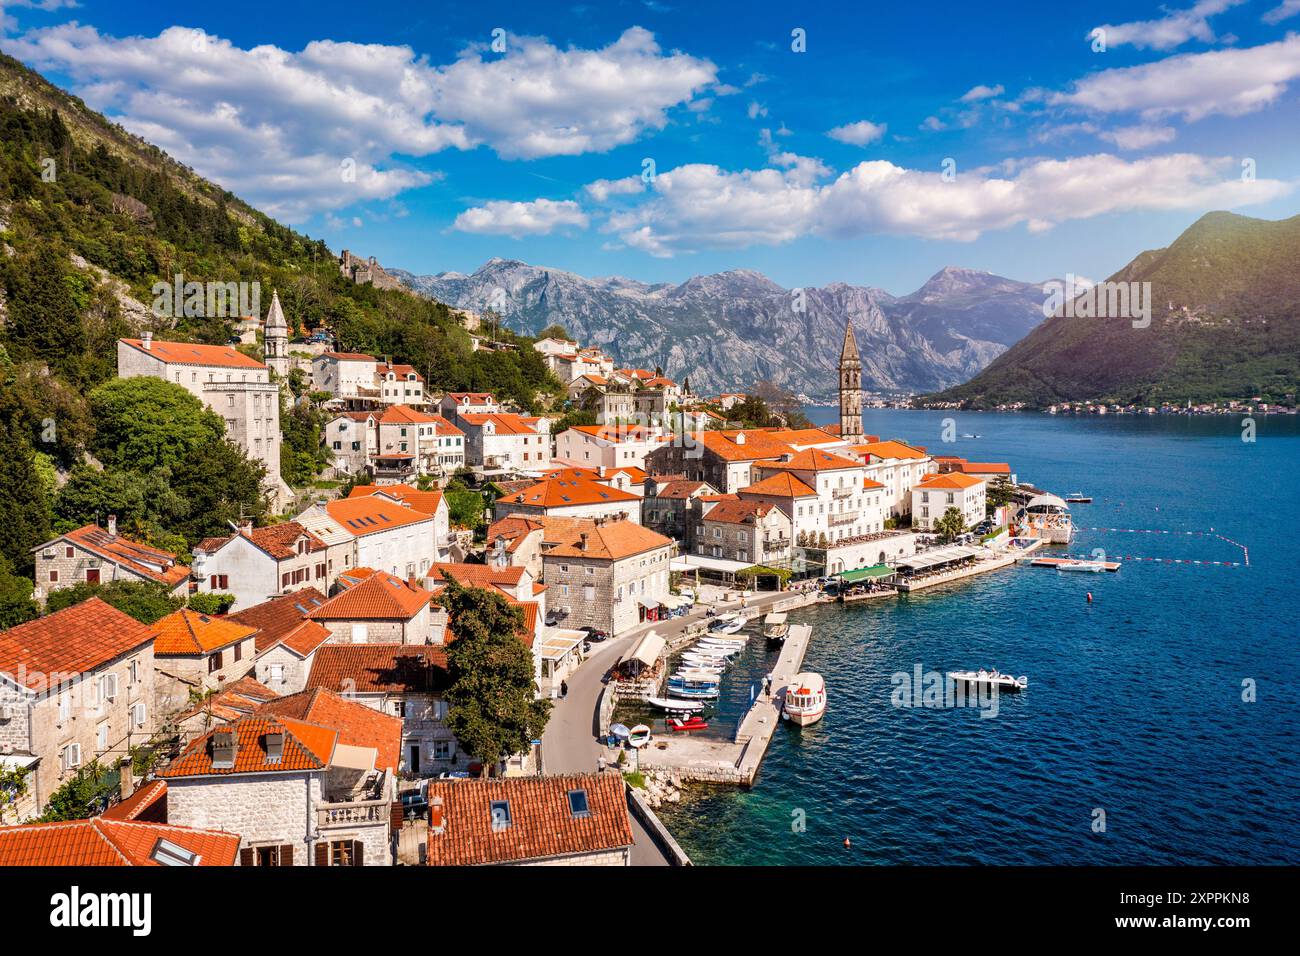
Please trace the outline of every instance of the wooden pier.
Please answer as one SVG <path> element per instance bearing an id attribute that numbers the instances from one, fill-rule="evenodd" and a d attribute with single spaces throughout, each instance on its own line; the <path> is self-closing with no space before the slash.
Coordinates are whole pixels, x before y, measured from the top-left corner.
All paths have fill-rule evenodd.
<path id="1" fill-rule="evenodd" d="M 1024 558 L 1033 567 L 1055 567 L 1064 563 L 1072 563 L 1084 560 L 1092 561 L 1092 559 L 1050 557 Z M 1117 572 L 1122 566 L 1120 562 L 1113 562 L 1099 561 L 1107 572 Z"/>

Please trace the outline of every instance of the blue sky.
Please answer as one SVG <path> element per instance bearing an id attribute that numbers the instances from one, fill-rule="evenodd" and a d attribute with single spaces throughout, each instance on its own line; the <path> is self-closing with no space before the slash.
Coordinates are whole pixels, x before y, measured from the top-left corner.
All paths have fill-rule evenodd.
<path id="1" fill-rule="evenodd" d="M 792 5 L 655 2 L 414 5 L 379 2 L 153 4 L 100 0 L 0 0 L 0 46 L 222 185 L 316 237 L 413 272 L 470 271 L 494 255 L 586 273 L 668 282 L 731 268 L 759 269 L 787 287 L 843 281 L 908 293 L 943 265 L 960 265 L 1033 281 L 1070 272 L 1098 279 L 1144 249 L 1165 245 L 1204 212 L 1222 207 L 1269 219 L 1295 215 L 1300 174 L 1300 0 L 1175 0 L 1171 3 L 999 4 L 977 13 L 971 4 Z M 805 51 L 792 50 L 795 29 L 805 32 Z M 1105 29 L 1104 52 L 1090 32 Z"/>

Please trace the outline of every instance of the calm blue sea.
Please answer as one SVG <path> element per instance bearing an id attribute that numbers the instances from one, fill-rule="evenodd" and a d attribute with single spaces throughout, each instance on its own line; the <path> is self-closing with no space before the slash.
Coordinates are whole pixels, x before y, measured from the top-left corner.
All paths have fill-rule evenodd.
<path id="1" fill-rule="evenodd" d="M 866 430 L 979 460 L 1007 460 L 1021 479 L 1053 491 L 1092 494 L 1094 504 L 1073 506 L 1077 526 L 1215 532 L 1249 547 L 1249 568 L 1126 562 L 1118 574 L 1076 575 L 1016 567 L 942 589 L 873 605 L 821 606 L 798 614 L 816 629 L 806 665 L 827 677 L 829 714 L 812 729 L 779 728 L 753 790 L 698 788 L 689 802 L 664 818 L 692 858 L 699 864 L 1300 864 L 1300 744 L 1296 702 L 1300 692 L 1295 590 L 1300 561 L 1300 432 L 1296 418 L 1257 418 L 1257 441 L 1242 442 L 1240 421 L 1227 418 L 1058 418 L 1033 414 L 958 413 L 956 431 L 982 437 L 941 444 L 943 413 L 882 411 L 866 413 Z M 892 674 L 990 665 L 1030 678 L 1025 694 L 1001 697 L 998 717 L 981 719 L 979 709 L 902 709 L 891 706 Z M 1241 562 L 1242 551 L 1214 537 L 1082 530 L 1070 552 Z M 753 642 L 717 723 L 734 720 L 767 667 L 761 641 Z M 1255 682 L 1256 701 L 1243 702 L 1243 681 Z M 810 409 L 818 422 L 832 419 L 832 409 Z"/>

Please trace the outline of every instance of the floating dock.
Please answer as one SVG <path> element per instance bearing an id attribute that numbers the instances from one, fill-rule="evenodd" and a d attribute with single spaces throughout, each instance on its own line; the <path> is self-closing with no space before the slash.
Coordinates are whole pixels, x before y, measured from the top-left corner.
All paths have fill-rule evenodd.
<path id="1" fill-rule="evenodd" d="M 670 771 L 685 779 L 708 782 L 752 785 L 776 728 L 780 724 L 782 701 L 786 687 L 801 670 L 813 630 L 810 625 L 797 624 L 791 626 L 776 663 L 771 672 L 771 682 L 765 692 L 759 693 L 739 725 L 732 741 L 721 741 L 683 735 L 657 736 L 651 746 L 638 754 L 639 768 Z"/>
<path id="2" fill-rule="evenodd" d="M 1025 559 L 1031 566 L 1040 567 L 1054 567 L 1066 563 L 1076 563 L 1082 560 L 1093 561 L 1093 559 L 1088 559 L 1061 557 L 1038 557 Z M 1122 566 L 1122 562 L 1114 562 L 1098 561 L 1107 572 L 1117 572 Z"/>

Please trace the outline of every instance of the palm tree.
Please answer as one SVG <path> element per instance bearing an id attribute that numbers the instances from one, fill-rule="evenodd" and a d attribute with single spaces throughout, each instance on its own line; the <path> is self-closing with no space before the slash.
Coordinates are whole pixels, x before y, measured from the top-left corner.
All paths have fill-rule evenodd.
<path id="1" fill-rule="evenodd" d="M 935 523 L 935 530 L 945 542 L 950 542 L 966 530 L 966 524 L 962 513 L 957 507 L 949 507 Z"/>

